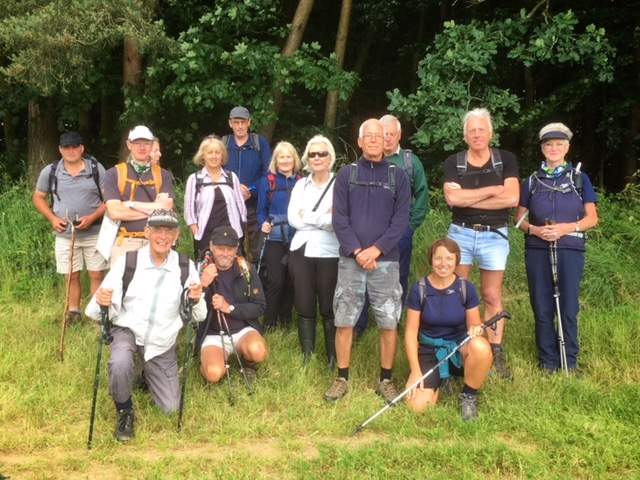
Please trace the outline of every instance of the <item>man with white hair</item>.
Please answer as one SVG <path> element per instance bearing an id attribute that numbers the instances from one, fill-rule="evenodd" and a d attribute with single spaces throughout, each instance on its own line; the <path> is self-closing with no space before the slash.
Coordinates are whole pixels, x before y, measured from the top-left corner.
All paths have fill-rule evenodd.
<path id="1" fill-rule="evenodd" d="M 461 261 L 455 271 L 460 277 L 468 278 L 475 260 L 479 264 L 481 279 L 481 291 L 485 308 L 484 317 L 488 319 L 503 310 L 502 301 L 502 287 L 509 248 L 507 222 L 511 208 L 517 205 L 519 197 L 519 178 L 517 158 L 510 152 L 489 147 L 494 132 L 490 114 L 485 108 L 476 108 L 466 113 L 463 122 L 464 139 L 468 146 L 467 150 L 452 155 L 444 161 L 444 195 L 447 203 L 452 210 L 452 221 L 447 236 L 457 242 L 461 251 Z M 487 330 L 494 357 L 494 368 L 501 377 L 509 379 L 511 375 L 502 346 L 504 322 L 499 322 L 495 331 Z"/>
<path id="2" fill-rule="evenodd" d="M 173 209 L 174 192 L 172 175 L 168 170 L 161 168 L 158 163 L 152 164 L 150 155 L 155 137 L 147 126 L 140 125 L 130 130 L 126 144 L 130 153 L 126 161 L 116 165 L 106 172 L 103 187 L 107 213 L 110 219 L 120 222 L 119 232 L 111 251 L 110 262 L 112 267 L 119 256 L 128 251 L 136 250 L 147 244 L 144 231 L 148 216 L 156 209 Z"/>
<path id="3" fill-rule="evenodd" d="M 353 328 L 362 309 L 367 291 L 380 331 L 380 376 L 376 392 L 389 402 L 398 395 L 391 379 L 397 344 L 397 326 L 402 309 L 398 259 L 399 255 L 398 242 L 408 227 L 411 191 L 407 177 L 403 170 L 396 167 L 385 160 L 383 147 L 384 127 L 378 119 L 369 119 L 362 124 L 359 130 L 358 144 L 362 151 L 362 155 L 357 162 L 341 168 L 334 183 L 332 225 L 340 245 L 339 254 L 338 276 L 334 299 L 338 375 L 325 395 L 326 401 L 335 401 L 347 394 L 353 332 Z"/>

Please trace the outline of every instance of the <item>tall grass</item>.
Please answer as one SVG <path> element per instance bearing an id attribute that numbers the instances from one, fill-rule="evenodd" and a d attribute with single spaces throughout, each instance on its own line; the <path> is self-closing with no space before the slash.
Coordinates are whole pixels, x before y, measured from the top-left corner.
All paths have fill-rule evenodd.
<path id="1" fill-rule="evenodd" d="M 325 368 L 322 338 L 318 338 L 318 351 L 310 365 L 303 369 L 295 331 L 276 332 L 268 336 L 271 356 L 259 373 L 255 396 L 248 396 L 236 371 L 232 377 L 236 406 L 229 406 L 226 385 L 205 386 L 194 367 L 190 373 L 183 433 L 175 433 L 175 416 L 164 417 L 145 393 L 136 391 L 137 436 L 132 445 L 122 446 L 113 440 L 114 408 L 106 389 L 106 369 L 103 365 L 94 447 L 90 453 L 85 450 L 98 332 L 88 324 L 74 326 L 68 333 L 65 363 L 56 361 L 61 288 L 54 272 L 53 245 L 48 226 L 31 207 L 29 189 L 21 184 L 0 194 L 0 292 L 0 474 L 16 478 L 354 478 L 639 478 L 640 458 L 637 453 L 640 425 L 640 350 L 636 343 L 640 335 L 638 233 L 640 198 L 634 191 L 603 199 L 600 207 L 601 225 L 590 237 L 582 296 L 581 331 L 583 377 L 543 376 L 536 368 L 533 325 L 524 272 L 522 234 L 511 230 L 511 254 L 505 282 L 505 307 L 514 314 L 505 337 L 516 380 L 508 383 L 492 377 L 482 392 L 479 422 L 467 425 L 460 420 L 456 398 L 445 398 L 441 405 L 420 416 L 400 407 L 388 411 L 356 439 L 349 436 L 354 427 L 383 405 L 374 392 L 379 352 L 378 333 L 372 328 L 354 345 L 350 393 L 336 405 L 327 405 L 321 397 L 334 375 Z M 415 237 L 413 277 L 426 273 L 426 246 L 445 233 L 451 216 L 436 193 L 435 207 Z M 394 375 L 400 387 L 409 370 L 401 347 Z"/>

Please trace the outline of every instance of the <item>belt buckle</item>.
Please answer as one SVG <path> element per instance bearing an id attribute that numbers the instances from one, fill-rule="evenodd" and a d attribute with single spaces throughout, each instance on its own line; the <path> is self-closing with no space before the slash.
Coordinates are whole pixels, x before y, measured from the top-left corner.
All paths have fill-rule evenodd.
<path id="1" fill-rule="evenodd" d="M 479 231 L 481 232 L 488 231 L 488 230 L 484 225 L 480 224 L 473 224 L 471 228 L 475 231 Z"/>

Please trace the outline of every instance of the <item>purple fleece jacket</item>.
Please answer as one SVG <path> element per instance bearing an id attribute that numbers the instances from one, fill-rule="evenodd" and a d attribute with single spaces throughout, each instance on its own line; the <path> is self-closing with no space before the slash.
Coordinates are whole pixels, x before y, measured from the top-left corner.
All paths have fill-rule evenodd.
<path id="1" fill-rule="evenodd" d="M 382 251 L 379 261 L 398 261 L 399 257 L 398 243 L 409 224 L 411 194 L 409 182 L 405 172 L 400 168 L 395 168 L 396 185 L 394 194 L 387 188 L 369 185 L 349 184 L 352 168 L 357 168 L 357 182 L 381 182 L 388 185 L 390 163 L 385 160 L 378 162 L 372 162 L 360 156 L 355 167 L 351 165 L 342 166 L 337 176 L 333 193 L 333 227 L 340 244 L 340 255 L 347 257 L 353 256 L 353 252 L 359 248 L 363 249 L 374 245 Z"/>

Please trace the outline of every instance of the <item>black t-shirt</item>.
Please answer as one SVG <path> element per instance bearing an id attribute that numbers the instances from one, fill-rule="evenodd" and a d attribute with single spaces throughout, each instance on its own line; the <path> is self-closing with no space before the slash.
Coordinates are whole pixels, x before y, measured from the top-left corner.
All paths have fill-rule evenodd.
<path id="1" fill-rule="evenodd" d="M 503 173 L 501 179 L 492 168 L 492 162 L 490 156 L 482 167 L 476 167 L 467 162 L 467 173 L 462 177 L 458 175 L 456 154 L 449 156 L 444 162 L 444 181 L 459 183 L 463 189 L 472 189 L 499 185 L 503 185 L 506 178 L 519 178 L 518 164 L 517 159 L 513 153 L 503 150 L 499 150 L 503 165 Z M 510 209 L 489 210 L 470 207 L 452 207 L 453 222 L 496 226 L 503 226 L 508 220 Z M 479 173 L 489 171 L 488 173 Z"/>
<path id="2" fill-rule="evenodd" d="M 229 304 L 233 305 L 236 301 L 233 287 L 236 279 L 239 274 L 238 267 L 234 261 L 234 265 L 229 270 L 223 271 L 219 271 L 216 280 L 207 290 L 205 298 L 208 308 L 212 310 L 211 299 L 214 294 L 219 294 L 223 296 Z M 247 326 L 246 322 L 234 318 L 233 314 L 227 314 L 225 315 L 231 334 L 235 334 Z M 207 335 L 219 335 L 220 329 L 217 318 L 217 313 L 214 311 Z M 227 332 L 223 322 L 223 328 L 226 335 Z"/>

